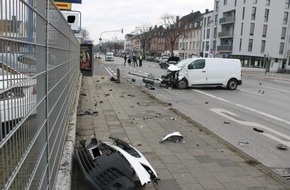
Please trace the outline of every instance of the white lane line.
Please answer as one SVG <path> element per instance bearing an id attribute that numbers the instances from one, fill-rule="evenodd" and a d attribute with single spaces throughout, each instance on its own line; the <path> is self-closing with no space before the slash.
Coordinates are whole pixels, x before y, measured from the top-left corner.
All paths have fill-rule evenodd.
<path id="1" fill-rule="evenodd" d="M 193 90 L 197 92 L 213 98 L 219 100 L 220 100 L 239 107 L 253 112 L 267 117 L 272 119 L 275 120 L 282 122 L 286 124 L 290 124 L 290 121 L 286 120 L 270 114 L 257 110 L 253 108 L 250 108 L 250 107 L 235 103 L 224 99 L 217 96 L 212 95 L 199 90 Z"/>
<path id="2" fill-rule="evenodd" d="M 262 87 L 265 88 L 277 91 L 288 93 L 290 93 L 290 91 L 288 90 L 286 90 L 275 88 L 264 86 Z"/>
<path id="3" fill-rule="evenodd" d="M 106 71 L 112 76 L 116 75 L 117 74 L 113 72 L 115 71 L 112 71 L 109 67 L 105 67 Z"/>
<path id="4" fill-rule="evenodd" d="M 262 96 L 262 94 L 260 93 L 250 91 L 242 89 L 239 89 L 240 91 L 249 93 Z"/>
<path id="5" fill-rule="evenodd" d="M 258 123 L 253 122 L 249 121 L 245 121 L 242 119 L 236 114 L 226 110 L 218 108 L 212 108 L 211 111 L 226 118 L 242 125 L 253 127 L 257 127 L 259 129 L 266 130 L 264 131 L 271 132 L 272 134 L 267 133 L 264 132 L 260 134 L 262 134 L 280 143 L 285 144 L 289 146 L 290 144 L 290 137 L 284 134 L 270 128 L 265 126 Z"/>

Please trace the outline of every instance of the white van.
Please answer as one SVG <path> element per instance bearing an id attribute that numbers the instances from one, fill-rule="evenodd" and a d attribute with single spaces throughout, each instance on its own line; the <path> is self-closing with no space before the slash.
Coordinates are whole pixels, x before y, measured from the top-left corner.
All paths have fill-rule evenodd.
<path id="1" fill-rule="evenodd" d="M 112 52 L 107 52 L 105 56 L 105 61 L 114 61 L 114 53 Z"/>
<path id="2" fill-rule="evenodd" d="M 242 75 L 241 64 L 239 59 L 234 59 L 212 58 L 192 58 L 183 60 L 175 65 L 171 65 L 168 67 L 168 71 L 167 75 L 162 76 L 162 83 L 167 85 L 176 86 L 181 89 L 184 89 L 188 87 L 209 86 L 224 86 L 231 90 L 236 90 L 237 86 L 242 84 L 242 79 L 241 81 Z"/>

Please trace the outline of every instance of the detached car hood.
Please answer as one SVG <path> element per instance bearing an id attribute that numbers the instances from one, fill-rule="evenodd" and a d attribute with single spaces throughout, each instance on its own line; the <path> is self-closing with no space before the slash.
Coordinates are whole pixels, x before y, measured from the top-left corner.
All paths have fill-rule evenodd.
<path id="1" fill-rule="evenodd" d="M 174 65 L 170 64 L 168 68 L 166 68 L 170 71 L 178 71 L 182 69 Z"/>

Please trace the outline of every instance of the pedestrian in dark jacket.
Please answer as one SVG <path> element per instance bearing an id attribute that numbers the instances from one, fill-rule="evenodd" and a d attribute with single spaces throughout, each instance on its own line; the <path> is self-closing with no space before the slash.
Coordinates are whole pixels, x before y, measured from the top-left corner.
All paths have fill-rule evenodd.
<path id="1" fill-rule="evenodd" d="M 126 65 L 127 57 L 126 53 L 124 56 L 124 65 Z"/>
<path id="2" fill-rule="evenodd" d="M 133 55 L 133 64 L 134 68 L 136 66 L 138 66 L 137 61 L 137 56 L 135 55 Z"/>

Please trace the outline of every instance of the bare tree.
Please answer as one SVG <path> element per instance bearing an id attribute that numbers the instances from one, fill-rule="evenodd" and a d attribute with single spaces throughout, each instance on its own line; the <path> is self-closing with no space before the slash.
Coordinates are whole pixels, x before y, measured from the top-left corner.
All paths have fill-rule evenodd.
<path id="1" fill-rule="evenodd" d="M 84 40 L 90 39 L 89 38 L 89 34 L 88 30 L 84 29 L 82 29 L 81 32 L 80 32 L 83 39 Z"/>
<path id="2" fill-rule="evenodd" d="M 135 32 L 140 41 L 140 43 L 142 51 L 143 58 L 145 58 L 145 52 L 147 47 L 148 49 L 149 45 L 150 37 L 150 33 L 149 33 L 151 25 L 147 24 L 143 24 L 143 25 L 136 27 L 136 28 Z"/>
<path id="3" fill-rule="evenodd" d="M 174 49 L 175 43 L 181 33 L 182 28 L 179 25 L 179 20 L 176 16 L 165 13 L 166 14 L 163 14 L 161 18 L 163 23 L 162 23 L 165 29 L 166 42 L 170 47 L 171 56 L 173 56 Z"/>

